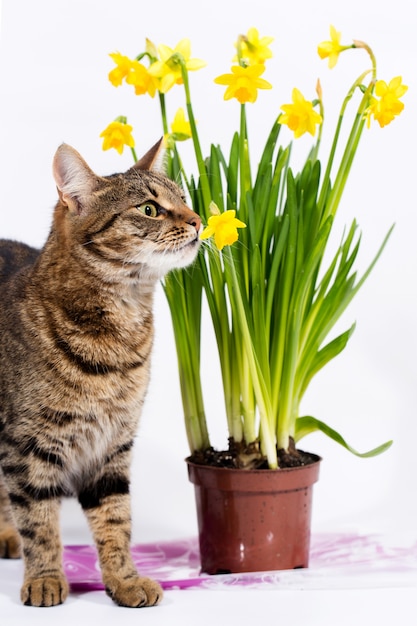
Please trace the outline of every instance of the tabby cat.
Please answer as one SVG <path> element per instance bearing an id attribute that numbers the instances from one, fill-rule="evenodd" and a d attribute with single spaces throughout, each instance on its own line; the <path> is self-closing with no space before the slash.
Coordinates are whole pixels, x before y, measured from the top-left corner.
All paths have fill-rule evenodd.
<path id="1" fill-rule="evenodd" d="M 0 557 L 18 558 L 22 551 L 26 570 L 20 598 L 25 605 L 50 606 L 62 603 L 68 595 L 68 585 L 63 571 L 58 517 L 61 497 L 76 496 L 87 518 L 97 547 L 103 582 L 110 597 L 121 606 L 135 607 L 156 605 L 163 595 L 159 583 L 138 575 L 130 554 L 131 521 L 130 516 L 129 473 L 133 441 L 148 384 L 153 333 L 152 303 L 155 285 L 167 271 L 190 264 L 198 253 L 200 218 L 186 206 L 181 189 L 157 170 L 160 142 L 126 173 L 102 177 L 96 175 L 74 149 L 63 143 L 54 156 L 53 171 L 59 197 L 54 212 L 52 228 L 41 252 L 20 243 L 4 240 L 0 244 Z"/>

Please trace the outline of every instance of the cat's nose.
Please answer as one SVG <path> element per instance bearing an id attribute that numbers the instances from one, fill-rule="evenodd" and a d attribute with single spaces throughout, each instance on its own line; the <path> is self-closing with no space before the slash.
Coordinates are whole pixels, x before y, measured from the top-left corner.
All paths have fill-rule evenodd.
<path id="1" fill-rule="evenodd" d="M 197 214 L 193 213 L 187 221 L 188 224 L 195 227 L 195 228 L 198 234 L 199 233 L 201 226 L 201 220 L 199 216 Z"/>

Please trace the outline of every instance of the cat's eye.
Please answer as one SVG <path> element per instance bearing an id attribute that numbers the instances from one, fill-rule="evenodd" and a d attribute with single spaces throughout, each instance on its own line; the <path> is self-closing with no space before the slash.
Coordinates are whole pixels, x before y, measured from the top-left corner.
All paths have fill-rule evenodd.
<path id="1" fill-rule="evenodd" d="M 157 217 L 159 213 L 157 207 L 150 203 L 144 203 L 144 204 L 136 206 L 139 212 L 148 217 Z"/>

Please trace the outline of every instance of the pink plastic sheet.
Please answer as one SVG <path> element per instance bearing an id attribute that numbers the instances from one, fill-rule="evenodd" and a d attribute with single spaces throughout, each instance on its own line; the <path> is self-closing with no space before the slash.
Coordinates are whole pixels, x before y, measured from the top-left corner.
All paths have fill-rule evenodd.
<path id="1" fill-rule="evenodd" d="M 357 534 L 319 534 L 312 537 L 310 563 L 308 569 L 267 572 L 257 572 L 212 576 L 200 573 L 199 565 L 198 542 L 194 539 L 132 546 L 132 555 L 140 573 L 158 580 L 164 589 L 214 588 L 225 587 L 270 587 L 284 589 L 312 589 L 382 587 L 417 585 L 417 540 L 412 541 L 405 545 L 395 545 L 386 539 L 376 536 L 364 536 Z M 73 590 L 85 591 L 103 589 L 96 551 L 92 546 L 67 546 L 64 550 L 64 569 Z"/>

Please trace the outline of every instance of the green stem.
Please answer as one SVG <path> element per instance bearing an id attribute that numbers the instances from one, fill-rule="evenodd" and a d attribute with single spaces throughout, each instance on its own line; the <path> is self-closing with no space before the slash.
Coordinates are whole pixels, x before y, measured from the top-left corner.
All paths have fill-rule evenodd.
<path id="1" fill-rule="evenodd" d="M 249 366 L 248 359 L 246 357 L 242 361 L 241 386 L 243 422 L 243 434 L 245 442 L 249 444 L 255 441 L 257 438 L 255 423 L 256 410 L 254 398 L 251 374 Z"/>
<path id="2" fill-rule="evenodd" d="M 326 168 L 318 201 L 319 214 L 321 215 L 321 223 L 324 223 L 326 218 L 322 215 L 325 204 L 328 197 L 331 181 L 331 172 L 333 167 L 334 159 L 340 135 L 342 125 L 346 108 L 353 95 L 356 90 L 362 83 L 367 74 L 369 74 L 369 70 L 367 70 L 355 81 L 348 93 L 344 99 L 340 111 L 338 121 L 326 167 Z"/>
<path id="3" fill-rule="evenodd" d="M 369 105 L 370 96 L 374 86 L 373 80 L 369 85 L 364 94 L 355 117 L 349 137 L 345 147 L 344 151 L 336 177 L 334 185 L 328 197 L 327 205 L 322 216 L 322 224 L 326 221 L 329 216 L 335 215 L 341 199 L 351 168 L 359 143 L 365 123 L 365 114 L 366 110 Z"/>
<path id="4" fill-rule="evenodd" d="M 240 110 L 240 124 L 239 147 L 240 177 L 240 200 L 245 202 L 246 194 L 251 188 L 251 184 L 250 165 L 248 155 L 249 154 L 247 129 L 245 104 L 242 104 Z"/>
<path id="5" fill-rule="evenodd" d="M 207 176 L 207 173 L 199 139 L 196 122 L 193 110 L 189 85 L 188 75 L 188 71 L 184 62 L 181 58 L 181 68 L 186 98 L 186 106 L 188 114 L 195 154 L 197 162 L 204 205 L 204 210 L 207 217 L 209 214 L 209 208 L 211 200 L 211 192 Z"/>
<path id="6" fill-rule="evenodd" d="M 225 372 L 228 382 L 228 386 L 224 388 L 225 401 L 228 406 L 228 414 L 227 412 L 229 435 L 237 443 L 241 442 L 244 437 L 242 425 L 241 392 L 241 385 L 242 377 L 239 368 L 241 361 L 241 355 L 242 349 L 237 340 L 237 334 L 232 321 L 232 327 L 228 337 L 230 344 L 230 349 L 227 360 L 224 364 L 224 373 L 222 368 L 223 381 Z"/>
<path id="7" fill-rule="evenodd" d="M 272 405 L 274 409 L 274 426 L 280 419 L 281 387 L 287 360 L 288 338 L 291 312 L 290 305 L 295 277 L 296 255 L 296 249 L 298 226 L 297 203 L 294 180 L 291 170 L 288 170 L 286 179 L 287 199 L 287 204 L 284 217 L 288 218 L 288 233 L 285 245 L 286 248 L 279 279 L 279 309 L 276 317 L 278 326 L 277 341 L 273 349 L 276 353 L 275 362 L 276 362 L 271 383 L 273 398 Z M 280 446 L 285 448 L 289 446 Z"/>
<path id="8" fill-rule="evenodd" d="M 164 135 L 168 134 L 168 130 L 169 130 L 166 111 L 165 95 L 163 93 L 159 92 L 159 98 L 163 128 Z"/>
<path id="9" fill-rule="evenodd" d="M 377 63 L 376 58 L 372 50 L 369 45 L 362 41 L 358 40 L 354 40 L 352 48 L 353 47 L 359 49 L 364 49 L 369 55 L 371 60 L 372 66 L 372 76 L 373 80 L 376 80 L 377 74 Z"/>
<path id="10" fill-rule="evenodd" d="M 205 418 L 201 388 L 200 371 L 200 357 L 199 350 L 194 349 L 199 339 L 199 331 L 189 326 L 189 311 L 185 300 L 183 286 L 180 281 L 179 272 L 166 277 L 164 287 L 171 313 L 177 352 L 181 391 L 187 436 L 191 452 L 205 448 L 210 445 Z M 179 307 L 178 297 L 182 301 Z"/>
<path id="11" fill-rule="evenodd" d="M 246 198 L 246 194 L 251 190 L 251 182 L 248 142 L 245 105 L 241 104 L 239 144 L 239 179 L 240 188 L 239 211 L 239 218 L 246 223 L 248 222 L 248 210 Z M 249 245 L 250 232 L 244 232 L 242 236 L 242 243 L 244 247 L 243 253 L 239 255 L 239 261 L 241 270 L 243 275 L 246 292 L 249 296 L 249 256 L 246 249 Z"/>
<path id="12" fill-rule="evenodd" d="M 242 299 L 239 283 L 232 253 L 228 246 L 224 252 L 229 272 L 229 278 L 227 285 L 231 305 L 234 310 L 234 316 L 239 322 L 239 326 L 243 345 L 251 375 L 253 387 L 260 415 L 261 430 L 263 437 L 261 444 L 262 448 L 265 452 L 270 469 L 279 467 L 278 466 L 275 442 L 275 435 L 273 431 L 271 418 L 272 410 L 270 399 L 265 382 L 256 355 L 256 348 L 253 344 L 251 333 L 249 327 L 244 303 Z"/>

